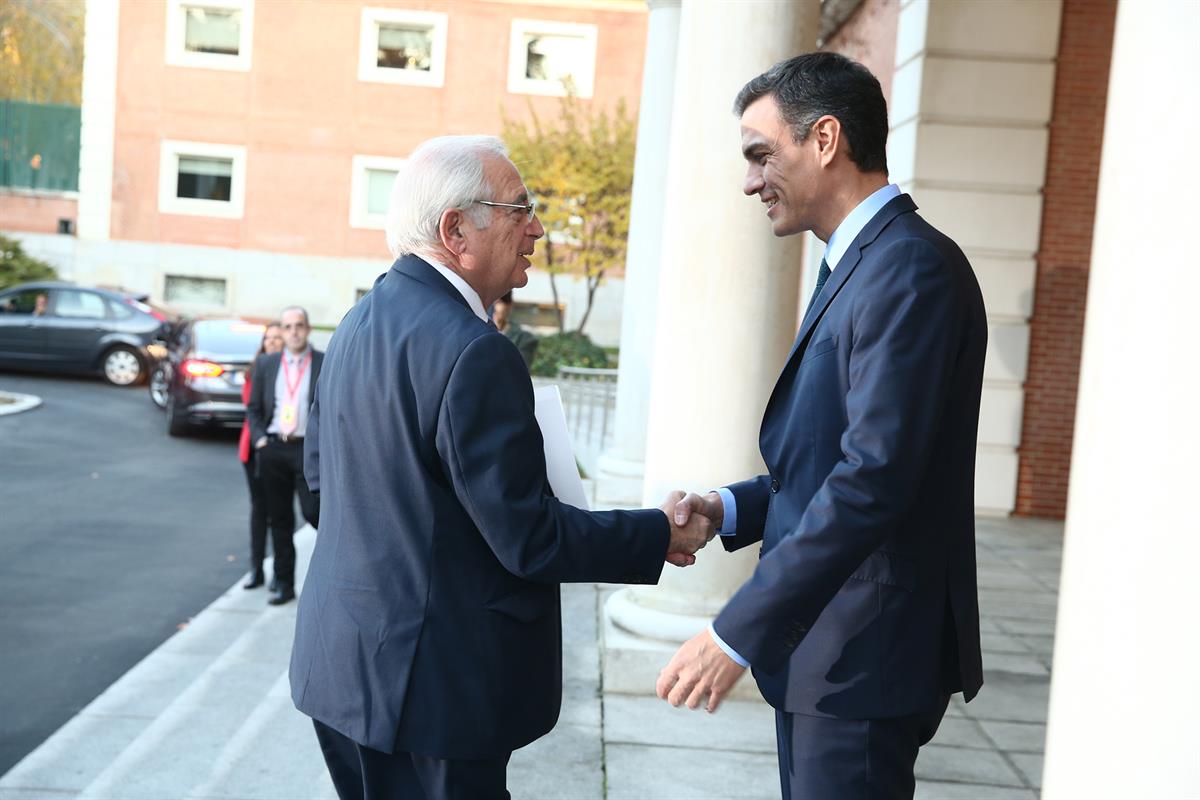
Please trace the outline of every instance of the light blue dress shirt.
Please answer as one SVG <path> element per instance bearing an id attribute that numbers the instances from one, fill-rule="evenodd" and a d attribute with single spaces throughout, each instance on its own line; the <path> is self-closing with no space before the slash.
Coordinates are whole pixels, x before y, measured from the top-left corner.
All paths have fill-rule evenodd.
<path id="1" fill-rule="evenodd" d="M 902 193 L 896 184 L 889 184 L 874 192 L 858 204 L 837 227 L 827 243 L 824 258 L 832 273 L 850 245 L 863 229 L 886 204 Z M 732 492 L 725 486 L 715 490 L 720 496 L 724 511 L 722 525 L 718 532 L 722 537 L 736 534 L 737 520 L 736 500 Z M 710 622 L 709 632 L 715 643 L 732 659 L 742 667 L 749 667 L 749 663 L 719 637 Z"/>

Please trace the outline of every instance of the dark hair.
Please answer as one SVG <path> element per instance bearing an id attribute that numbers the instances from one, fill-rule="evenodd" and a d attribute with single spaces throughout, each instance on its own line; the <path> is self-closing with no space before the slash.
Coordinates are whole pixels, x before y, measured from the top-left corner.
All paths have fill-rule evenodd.
<path id="1" fill-rule="evenodd" d="M 803 141 L 819 118 L 828 114 L 838 119 L 848 144 L 850 158 L 862 172 L 887 172 L 886 145 L 888 132 L 887 107 L 879 82 L 866 67 L 840 54 L 829 52 L 812 52 L 780 62 L 746 84 L 737 95 L 734 106 L 735 115 L 741 117 L 748 106 L 765 96 L 773 97 L 785 122 L 791 127 L 794 142 Z"/>

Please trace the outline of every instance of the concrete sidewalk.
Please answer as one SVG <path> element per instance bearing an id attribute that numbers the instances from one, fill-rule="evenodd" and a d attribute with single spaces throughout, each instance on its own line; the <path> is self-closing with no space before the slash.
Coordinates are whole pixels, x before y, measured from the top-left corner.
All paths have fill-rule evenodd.
<path id="1" fill-rule="evenodd" d="M 291 708 L 286 673 L 296 607 L 268 608 L 262 591 L 247 592 L 235 585 L 0 779 L 0 798 L 65 798 L 173 800 L 311 800 L 335 798 L 308 719 Z M 772 710 L 763 703 L 729 701 L 714 715 L 673 708 L 652 697 L 604 693 L 600 680 L 599 622 L 603 601 L 613 586 L 576 585 L 563 588 L 564 700 L 559 725 L 549 736 L 514 754 L 509 771 L 510 790 L 517 800 L 685 800 L 689 798 L 779 798 Z M 1062 533 L 1061 523 L 980 519 L 978 548 L 986 685 L 969 707 L 955 700 L 934 742 L 923 749 L 917 765 L 919 799 L 1033 800 L 1040 778 Z M 304 575 L 315 534 L 307 528 L 297 534 L 298 575 Z"/>

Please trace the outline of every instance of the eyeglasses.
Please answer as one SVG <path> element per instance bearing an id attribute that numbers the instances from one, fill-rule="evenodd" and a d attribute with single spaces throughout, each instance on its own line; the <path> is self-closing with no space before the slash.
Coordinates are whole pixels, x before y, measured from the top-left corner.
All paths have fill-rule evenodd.
<path id="1" fill-rule="evenodd" d="M 529 203 L 523 204 L 498 202 L 483 200 L 477 200 L 473 202 L 488 206 L 518 209 L 522 209 L 525 213 L 527 221 L 531 222 L 536 214 L 537 200 L 532 198 Z"/>

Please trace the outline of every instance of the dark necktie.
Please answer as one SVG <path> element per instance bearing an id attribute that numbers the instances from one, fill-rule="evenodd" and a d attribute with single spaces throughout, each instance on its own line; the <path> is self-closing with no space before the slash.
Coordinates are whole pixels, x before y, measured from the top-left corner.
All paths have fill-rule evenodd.
<path id="1" fill-rule="evenodd" d="M 817 280 L 806 311 L 810 309 L 820 294 L 832 271 L 823 257 L 819 270 Z"/>

